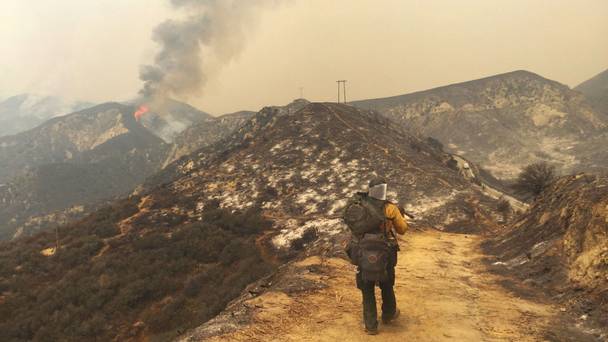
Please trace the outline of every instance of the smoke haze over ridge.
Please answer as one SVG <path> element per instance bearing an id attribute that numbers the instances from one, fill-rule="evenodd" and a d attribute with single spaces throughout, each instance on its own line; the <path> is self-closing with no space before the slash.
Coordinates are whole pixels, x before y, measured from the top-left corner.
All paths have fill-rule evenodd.
<path id="1" fill-rule="evenodd" d="M 292 0 L 286 5 L 271 8 L 265 4 L 254 9 L 251 21 L 235 37 L 246 40 L 229 59 L 219 59 L 232 43 L 217 52 L 201 49 L 201 69 L 205 75 L 203 92 L 182 91 L 186 100 L 206 111 L 218 114 L 244 109 L 256 110 L 267 104 L 285 104 L 299 95 L 299 87 L 304 87 L 304 96 L 310 100 L 335 101 L 335 79 L 348 79 L 349 100 L 395 95 L 524 68 L 572 87 L 608 68 L 608 45 L 603 42 L 608 34 L 608 2 L 602 0 L 506 1 L 471 0 L 451 1 Z M 150 37 L 156 26 L 170 18 L 175 21 L 200 13 L 189 8 L 189 1 L 178 2 L 175 8 L 169 0 L 91 1 L 69 0 L 5 0 L 0 3 L 0 41 L 3 45 L 0 57 L 0 98 L 25 92 L 50 94 L 94 102 L 131 99 L 143 87 L 139 75 L 141 65 L 154 65 L 159 46 Z"/>

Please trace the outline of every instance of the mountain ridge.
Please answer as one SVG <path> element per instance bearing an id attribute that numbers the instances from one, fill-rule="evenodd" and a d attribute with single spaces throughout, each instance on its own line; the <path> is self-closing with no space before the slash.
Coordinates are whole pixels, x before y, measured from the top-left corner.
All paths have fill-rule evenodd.
<path id="1" fill-rule="evenodd" d="M 546 161 L 557 166 L 560 171 L 567 172 L 592 169 L 608 170 L 608 165 L 596 148 L 595 139 L 603 140 L 608 129 L 608 119 L 596 112 L 581 94 L 564 85 L 527 71 L 516 71 L 508 73 L 394 97 L 350 102 L 355 106 L 376 110 L 412 131 L 437 139 L 451 152 L 467 157 L 499 178 L 514 179 L 523 167 L 533 162 Z"/>
<path id="2" fill-rule="evenodd" d="M 50 118 L 72 112 L 92 106 L 91 103 L 83 101 L 68 101 L 56 96 L 50 96 L 24 93 L 0 99 L 0 136 L 12 135 L 34 128 Z"/>

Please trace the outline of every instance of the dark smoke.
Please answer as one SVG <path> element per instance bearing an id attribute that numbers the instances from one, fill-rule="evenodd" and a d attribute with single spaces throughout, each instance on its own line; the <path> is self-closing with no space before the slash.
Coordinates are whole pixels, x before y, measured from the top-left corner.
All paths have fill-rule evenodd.
<path id="1" fill-rule="evenodd" d="M 259 14 L 260 9 L 282 2 L 281 0 L 170 0 L 174 8 L 184 10 L 187 14 L 186 19 L 176 20 L 168 20 L 159 25 L 154 31 L 153 40 L 160 45 L 160 50 L 155 57 L 153 65 L 146 65 L 141 68 L 140 79 L 145 83 L 139 93 L 148 99 L 165 99 L 171 97 L 186 98 L 192 95 L 198 95 L 206 83 L 207 75 L 206 68 L 210 67 L 205 61 L 211 57 L 223 65 L 238 56 L 245 44 L 247 31 L 251 29 Z"/>

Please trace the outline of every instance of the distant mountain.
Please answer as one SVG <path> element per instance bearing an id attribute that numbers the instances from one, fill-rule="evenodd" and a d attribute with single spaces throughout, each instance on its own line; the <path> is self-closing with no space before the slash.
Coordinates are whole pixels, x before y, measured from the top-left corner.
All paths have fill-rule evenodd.
<path id="1" fill-rule="evenodd" d="M 584 94 L 589 100 L 596 110 L 604 114 L 608 117 L 608 69 L 575 87 L 574 89 Z"/>
<path id="2" fill-rule="evenodd" d="M 561 84 L 526 71 L 516 71 L 508 73 L 400 96 L 352 102 L 354 106 L 376 110 L 413 132 L 438 139 L 451 152 L 460 154 L 477 163 L 499 178 L 513 179 L 524 165 L 538 161 L 547 161 L 557 166 L 561 172 L 567 173 L 579 170 L 607 170 L 608 160 L 599 155 L 598 147 L 607 142 L 606 135 L 608 124 L 607 118 L 596 112 L 581 94 Z"/>
<path id="3" fill-rule="evenodd" d="M 390 183 L 389 197 L 398 200 L 417 214 L 418 227 L 433 226 L 439 229 L 490 229 L 493 215 L 488 207 L 496 204 L 481 194 L 480 189 L 448 166 L 451 156 L 425 141 L 396 127 L 392 122 L 376 113 L 339 104 L 298 102 L 286 107 L 267 107 L 251 117 L 226 137 L 178 159 L 129 197 L 59 229 L 59 249 L 55 251 L 56 241 L 54 232 L 41 233 L 31 238 L 2 244 L 0 250 L 0 277 L 4 291 L 0 308 L 0 330 L 6 340 L 76 339 L 123 340 L 170 340 L 184 331 L 214 317 L 234 298 L 253 289 L 245 287 L 287 261 L 316 249 L 329 250 L 341 249 L 339 241 L 347 234 L 339 215 L 348 198 L 375 176 L 385 177 Z"/>
<path id="4" fill-rule="evenodd" d="M 166 142 L 171 142 L 175 139 L 177 135 L 193 125 L 208 120 L 215 118 L 209 114 L 199 110 L 185 103 L 173 100 L 168 100 L 159 107 L 151 107 L 149 112 L 143 115 L 141 119 L 142 125 Z"/>
<path id="5" fill-rule="evenodd" d="M 134 108 L 116 103 L 107 103 L 64 116 L 55 118 L 34 129 L 15 135 L 0 138 L 0 182 L 5 182 L 20 173 L 24 168 L 51 163 L 70 161 L 86 161 L 92 159 L 100 159 L 99 155 L 105 153 L 114 153 L 116 149 L 144 147 L 161 143 L 163 142 L 139 124 L 133 117 Z"/>
<path id="6" fill-rule="evenodd" d="M 91 205 L 100 200 L 127 193 L 147 177 L 160 169 L 168 148 L 164 142 L 138 123 L 133 116 L 135 108 L 115 103 L 107 103 L 61 117 L 54 118 L 29 131 L 10 136 L 0 138 L 0 182 L 5 184 L 0 188 L 0 238 L 8 238 L 34 232 L 56 222 L 56 211 L 78 206 Z"/>
<path id="7" fill-rule="evenodd" d="M 30 94 L 22 94 L 3 99 L 0 103 L 0 136 L 13 135 L 33 128 L 54 117 L 77 111 L 92 106 L 92 104 L 87 102 L 74 102 L 65 100 L 55 96 L 45 96 Z"/>

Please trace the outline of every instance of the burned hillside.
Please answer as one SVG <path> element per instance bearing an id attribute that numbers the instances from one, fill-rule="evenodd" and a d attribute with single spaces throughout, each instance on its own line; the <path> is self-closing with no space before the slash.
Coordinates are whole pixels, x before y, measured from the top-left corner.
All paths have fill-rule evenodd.
<path id="1" fill-rule="evenodd" d="M 217 144 L 182 158 L 166 170 L 160 182 L 92 214 L 86 218 L 58 228 L 59 250 L 53 230 L 2 245 L 0 278 L 3 318 L 0 322 L 3 340 L 85 339 L 98 338 L 128 340 L 150 337 L 168 339 L 213 317 L 248 284 L 270 273 L 272 269 L 305 250 L 332 254 L 342 250 L 338 241 L 346 232 L 340 218 L 341 208 L 352 192 L 360 190 L 372 174 L 385 176 L 391 185 L 391 196 L 414 210 L 418 217 L 417 224 L 445 228 L 474 222 L 483 229 L 491 220 L 483 196 L 456 171 L 444 165 L 451 158 L 423 141 L 395 128 L 391 121 L 375 113 L 337 104 L 314 103 L 303 105 L 299 110 L 271 107 L 262 110 L 229 137 Z"/>
<path id="2" fill-rule="evenodd" d="M 394 123 L 372 111 L 360 110 L 348 106 L 325 103 L 312 103 L 296 111 L 273 107 L 265 108 L 231 136 L 215 145 L 202 149 L 168 167 L 147 186 L 178 179 L 168 186 L 174 193 L 195 195 L 201 206 L 211 200 L 217 200 L 222 207 L 237 210 L 258 207 L 286 227 L 301 226 L 300 218 L 311 227 L 333 230 L 338 222 L 341 207 L 353 192 L 362 189 L 370 176 L 379 175 L 388 180 L 392 189 L 389 196 L 425 218 L 427 223 L 440 229 L 466 221 L 478 214 L 472 207 L 479 206 L 480 193 L 457 171 L 445 166 L 452 157 L 423 141 L 395 127 Z M 317 224 L 312 218 L 319 218 Z"/>
<path id="3" fill-rule="evenodd" d="M 582 320 L 596 320 L 601 326 L 608 327 L 608 178 L 585 174 L 580 174 L 561 178 L 555 182 L 537 199 L 529 210 L 510 226 L 508 232 L 487 244 L 488 251 L 497 255 L 499 260 L 492 264 L 497 271 L 515 272 L 527 285 L 547 291 L 551 296 L 567 304 L 566 310 L 573 314 L 579 314 Z"/>

